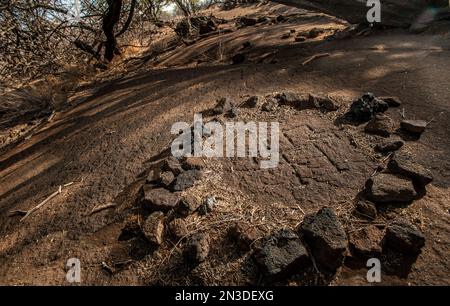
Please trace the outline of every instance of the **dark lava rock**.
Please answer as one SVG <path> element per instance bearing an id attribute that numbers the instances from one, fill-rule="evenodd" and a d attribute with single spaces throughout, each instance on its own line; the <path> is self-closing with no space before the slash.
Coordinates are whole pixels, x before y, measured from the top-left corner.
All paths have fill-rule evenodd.
<path id="1" fill-rule="evenodd" d="M 314 28 L 312 29 L 306 34 L 307 38 L 314 39 L 312 38 L 317 38 L 318 36 L 324 32 L 324 30 L 318 28 Z"/>
<path id="2" fill-rule="evenodd" d="M 182 191 L 193 186 L 197 180 L 201 179 L 201 171 L 197 170 L 188 170 L 181 173 L 181 174 L 177 176 L 173 184 L 172 189 L 174 191 Z"/>
<path id="3" fill-rule="evenodd" d="M 227 116 L 233 118 L 238 116 L 240 112 L 238 108 L 238 107 L 233 104 L 232 104 L 230 112 L 227 115 Z"/>
<path id="4" fill-rule="evenodd" d="M 247 41 L 242 44 L 242 49 L 247 49 L 251 47 L 252 45 L 250 41 Z"/>
<path id="5" fill-rule="evenodd" d="M 347 247 L 348 243 L 347 236 L 343 227 L 333 209 L 326 207 L 314 214 L 306 215 L 300 227 L 300 231 L 314 258 L 319 268 L 328 272 L 334 273 L 338 267 L 342 265 Z"/>
<path id="6" fill-rule="evenodd" d="M 334 111 L 338 110 L 339 107 L 334 100 L 326 96 L 322 95 L 309 94 L 309 102 L 317 108 L 327 111 Z"/>
<path id="7" fill-rule="evenodd" d="M 175 29 L 176 34 L 181 37 L 187 37 L 193 35 L 200 34 L 200 35 L 208 33 L 217 30 L 217 26 L 218 22 L 217 18 L 210 16 L 195 16 L 189 18 L 189 21 L 186 17 L 176 24 Z"/>
<path id="8" fill-rule="evenodd" d="M 201 170 L 205 167 L 205 163 L 203 159 L 200 157 L 196 157 L 190 156 L 192 157 L 187 157 L 183 160 L 182 165 L 183 169 L 186 170 Z"/>
<path id="9" fill-rule="evenodd" d="M 147 239 L 149 241 L 157 245 L 161 244 L 163 240 L 164 224 L 164 213 L 160 212 L 161 211 L 156 211 L 151 214 L 146 220 L 144 224 L 142 229 L 143 233 Z"/>
<path id="10" fill-rule="evenodd" d="M 258 21 L 257 19 L 248 17 L 246 16 L 242 16 L 237 19 L 236 24 L 238 26 L 254 26 Z"/>
<path id="11" fill-rule="evenodd" d="M 375 146 L 375 150 L 379 152 L 385 153 L 394 151 L 398 150 L 404 145 L 404 141 L 400 139 L 386 139 L 384 140 Z"/>
<path id="12" fill-rule="evenodd" d="M 189 234 L 188 229 L 186 223 L 183 219 L 177 218 L 173 220 L 168 224 L 168 230 L 171 236 L 177 240 L 177 241 L 185 237 Z"/>
<path id="13" fill-rule="evenodd" d="M 159 181 L 162 186 L 167 187 L 173 182 L 175 178 L 174 174 L 170 171 L 165 171 L 160 174 L 160 179 Z"/>
<path id="14" fill-rule="evenodd" d="M 382 100 L 387 103 L 389 107 L 398 107 L 402 104 L 400 99 L 398 97 L 394 96 L 383 96 L 381 97 L 377 97 L 381 100 Z"/>
<path id="15" fill-rule="evenodd" d="M 203 203 L 194 196 L 189 194 L 187 194 L 183 196 L 184 197 L 180 200 L 179 204 L 176 209 L 177 213 L 178 213 L 183 216 L 187 216 L 191 214 L 197 210 L 202 204 Z"/>
<path id="16" fill-rule="evenodd" d="M 173 156 L 170 156 L 163 161 L 161 169 L 164 171 L 170 171 L 175 175 L 179 175 L 182 171 L 183 173 L 183 169 L 179 160 Z"/>
<path id="17" fill-rule="evenodd" d="M 141 228 L 139 223 L 140 215 L 136 215 L 132 214 L 134 215 L 130 215 L 125 219 L 123 229 L 122 227 L 121 232 L 118 239 L 120 241 L 125 241 L 135 237 L 138 236 L 141 231 Z"/>
<path id="18" fill-rule="evenodd" d="M 216 104 L 214 108 L 213 107 L 213 112 L 215 115 L 226 114 L 230 113 L 232 109 L 235 104 L 235 102 L 229 98 L 225 97 L 221 97 L 223 98 L 218 99 Z"/>
<path id="19" fill-rule="evenodd" d="M 251 96 L 241 104 L 242 107 L 249 108 L 254 108 L 256 107 L 261 103 L 262 99 L 260 96 Z"/>
<path id="20" fill-rule="evenodd" d="M 387 228 L 385 236 L 385 242 L 387 246 L 399 252 L 413 255 L 418 254 L 425 243 L 425 239 L 424 236 L 416 227 L 406 220 L 402 219 L 399 219 L 390 224 Z"/>
<path id="21" fill-rule="evenodd" d="M 283 22 L 287 20 L 287 19 L 286 17 L 282 15 L 278 15 L 275 19 L 276 22 Z"/>
<path id="22" fill-rule="evenodd" d="M 408 154 L 403 152 L 396 152 L 394 156 L 391 159 L 388 164 L 388 169 L 394 173 L 398 173 L 407 177 L 411 178 L 416 185 L 422 188 L 433 181 L 433 177 L 430 171 L 421 165 L 413 161 L 412 157 Z"/>
<path id="23" fill-rule="evenodd" d="M 243 64 L 241 63 L 245 62 L 246 58 L 246 54 L 244 53 L 236 53 L 231 59 L 233 64 L 237 65 L 238 64 Z"/>
<path id="24" fill-rule="evenodd" d="M 378 99 L 371 93 L 366 93 L 353 102 L 350 108 L 350 113 L 355 120 L 363 122 L 369 121 L 371 119 L 378 113 L 382 113 L 386 111 L 389 107 L 387 103 L 382 100 Z"/>
<path id="25" fill-rule="evenodd" d="M 356 205 L 355 210 L 357 214 L 372 220 L 376 219 L 377 215 L 377 209 L 374 203 L 367 201 L 358 201 Z"/>
<path id="26" fill-rule="evenodd" d="M 261 109 L 264 111 L 268 112 L 272 112 L 276 110 L 278 106 L 277 100 L 275 98 L 271 98 L 269 97 L 270 98 L 266 98 L 265 102 L 262 104 Z"/>
<path id="27" fill-rule="evenodd" d="M 178 193 L 173 193 L 168 190 L 164 188 L 156 188 L 152 185 L 147 184 L 142 187 L 141 194 L 141 202 L 144 207 L 149 209 L 152 211 L 164 211 L 164 212 L 176 207 L 180 199 Z"/>
<path id="28" fill-rule="evenodd" d="M 229 230 L 228 235 L 232 240 L 236 242 L 237 246 L 244 251 L 249 251 L 251 248 L 253 243 L 257 240 L 263 237 L 263 233 L 255 227 L 247 225 L 243 223 L 238 222 L 232 226 Z"/>
<path id="29" fill-rule="evenodd" d="M 380 255 L 382 251 L 381 244 L 383 237 L 383 232 L 373 225 L 370 225 L 361 229 L 353 231 L 349 236 L 349 242 L 350 248 L 353 254 L 366 257 L 376 257 Z"/>
<path id="30" fill-rule="evenodd" d="M 183 251 L 183 255 L 186 261 L 191 264 L 195 265 L 200 263 L 206 260 L 207 256 L 209 255 L 210 247 L 210 238 L 208 234 L 202 233 L 198 233 L 193 235 L 189 238 Z"/>
<path id="31" fill-rule="evenodd" d="M 406 131 L 415 134 L 419 134 L 423 133 L 427 126 L 427 122 L 423 120 L 405 120 L 401 121 L 401 128 Z"/>
<path id="32" fill-rule="evenodd" d="M 364 130 L 368 133 L 379 135 L 385 137 L 389 137 L 390 135 L 394 130 L 394 123 L 391 118 L 385 115 L 377 115 L 367 123 Z"/>
<path id="33" fill-rule="evenodd" d="M 287 105 L 296 107 L 300 104 L 303 104 L 308 103 L 308 107 L 313 107 L 313 104 L 309 104 L 309 95 L 305 94 L 295 93 L 297 92 L 292 92 L 286 91 L 288 92 L 283 92 L 275 94 L 274 98 L 278 101 L 279 104 Z"/>
<path id="34" fill-rule="evenodd" d="M 147 172 L 146 183 L 156 183 L 160 178 L 160 170 L 155 168 L 152 168 Z"/>
<path id="35" fill-rule="evenodd" d="M 296 42 L 304 42 L 306 39 L 306 37 L 304 36 L 299 35 L 301 36 L 296 36 L 295 39 Z"/>
<path id="36" fill-rule="evenodd" d="M 257 23 L 266 23 L 270 22 L 270 18 L 266 16 L 261 16 L 257 18 Z"/>
<path id="37" fill-rule="evenodd" d="M 417 194 L 412 183 L 408 178 L 386 173 L 379 173 L 373 177 L 369 178 L 366 184 L 366 189 L 368 198 L 372 201 L 376 203 L 403 202 L 411 202 L 417 195 Z"/>
<path id="38" fill-rule="evenodd" d="M 254 252 L 253 257 L 255 261 L 258 265 L 266 278 L 271 281 L 285 278 L 300 272 L 305 268 L 309 266 L 311 262 L 308 253 L 301 240 L 292 230 L 282 230 L 267 238 L 262 247 Z"/>
<path id="39" fill-rule="evenodd" d="M 201 206 L 199 208 L 199 212 L 201 215 L 205 215 L 213 211 L 217 202 L 216 198 L 213 196 L 208 196 L 203 202 Z"/>
<path id="40" fill-rule="evenodd" d="M 288 33 L 284 33 L 281 37 L 281 39 L 286 39 L 290 37 L 291 35 L 291 34 L 289 31 Z"/>

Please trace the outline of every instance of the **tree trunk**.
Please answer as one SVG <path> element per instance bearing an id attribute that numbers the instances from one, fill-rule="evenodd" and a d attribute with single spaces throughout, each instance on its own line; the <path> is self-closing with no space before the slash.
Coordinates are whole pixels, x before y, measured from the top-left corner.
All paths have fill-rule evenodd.
<path id="1" fill-rule="evenodd" d="M 405 27 L 411 26 L 418 17 L 428 8 L 440 8 L 449 6 L 449 0 L 380 0 L 381 4 L 381 24 L 386 26 Z M 370 7 L 366 6 L 368 1 L 364 0 L 277 0 L 272 1 L 291 6 L 295 6 L 301 8 L 326 13 L 341 18 L 351 23 L 367 23 L 366 15 Z"/>
<path id="2" fill-rule="evenodd" d="M 115 53 L 117 53 L 117 44 L 114 32 L 114 28 L 119 20 L 122 7 L 122 0 L 107 0 L 108 5 L 108 9 L 106 13 L 103 18 L 103 22 L 102 27 L 104 33 L 106 37 L 105 50 L 104 56 L 105 60 L 110 61 L 113 59 Z"/>

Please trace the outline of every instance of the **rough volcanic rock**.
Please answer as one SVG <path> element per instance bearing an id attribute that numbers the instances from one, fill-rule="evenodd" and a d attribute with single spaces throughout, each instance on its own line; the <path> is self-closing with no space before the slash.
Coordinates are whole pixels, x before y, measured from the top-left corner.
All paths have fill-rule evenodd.
<path id="1" fill-rule="evenodd" d="M 361 122 L 365 122 L 371 119 L 378 113 L 382 113 L 386 111 L 389 107 L 387 103 L 381 100 L 376 98 L 372 93 L 366 93 L 352 103 L 349 113 L 352 115 L 353 119 Z"/>
<path id="2" fill-rule="evenodd" d="M 173 156 L 169 156 L 169 157 L 165 159 L 162 163 L 161 169 L 164 171 L 168 171 L 172 172 L 175 176 L 181 174 L 179 173 L 183 172 L 183 169 L 179 160 Z"/>
<path id="3" fill-rule="evenodd" d="M 423 235 L 416 227 L 406 220 L 402 219 L 398 219 L 388 226 L 386 231 L 385 238 L 385 242 L 388 247 L 405 254 L 418 254 L 425 243 L 425 239 Z"/>
<path id="4" fill-rule="evenodd" d="M 235 106 L 235 102 L 231 99 L 226 97 L 221 97 L 223 98 L 218 99 L 216 104 L 214 108 L 213 107 L 213 112 L 215 115 L 228 114 L 232 111 L 233 106 Z"/>
<path id="5" fill-rule="evenodd" d="M 385 115 L 377 115 L 367 123 L 365 127 L 365 132 L 378 135 L 385 137 L 388 137 L 393 132 L 394 128 L 394 124 L 393 120 L 389 117 Z"/>
<path id="6" fill-rule="evenodd" d="M 179 204 L 176 209 L 177 213 L 178 213 L 183 216 L 187 216 L 191 214 L 197 210 L 202 204 L 202 202 L 194 196 L 190 194 L 187 194 L 183 196 L 184 197 L 180 200 Z"/>
<path id="7" fill-rule="evenodd" d="M 297 36 L 296 36 L 294 40 L 297 42 L 304 42 L 306 39 L 306 37 L 301 35 Z"/>
<path id="8" fill-rule="evenodd" d="M 308 94 L 304 94 L 292 92 L 286 91 L 288 92 L 284 92 L 278 93 L 273 97 L 278 101 L 278 104 L 287 105 L 298 108 L 310 108 L 314 107 L 314 104 L 310 102 L 309 96 Z"/>
<path id="9" fill-rule="evenodd" d="M 360 200 L 362 201 L 358 201 L 356 205 L 355 210 L 357 214 L 367 218 L 371 220 L 376 219 L 377 215 L 377 209 L 374 203 L 368 201 L 364 201 Z"/>
<path id="10" fill-rule="evenodd" d="M 380 96 L 379 99 L 384 101 L 385 102 L 390 106 L 388 107 L 399 107 L 402 103 L 400 99 L 398 97 L 394 96 Z"/>
<path id="11" fill-rule="evenodd" d="M 162 186 L 167 187 L 174 181 L 175 177 L 175 175 L 170 171 L 165 171 L 160 174 L 160 178 L 159 182 Z"/>
<path id="12" fill-rule="evenodd" d="M 366 189 L 368 198 L 372 201 L 376 203 L 403 202 L 411 202 L 417 195 L 417 194 L 412 183 L 408 178 L 386 173 L 380 173 L 369 179 L 366 183 Z"/>
<path id="13" fill-rule="evenodd" d="M 182 165 L 183 169 L 186 170 L 201 170 L 205 167 L 205 163 L 203 159 L 200 157 L 187 157 L 183 160 Z"/>
<path id="14" fill-rule="evenodd" d="M 246 16 L 242 16 L 237 19 L 236 24 L 238 26 L 253 26 L 258 23 L 258 20 L 255 18 L 248 17 Z"/>
<path id="15" fill-rule="evenodd" d="M 155 211 L 157 212 L 153 212 L 150 216 L 148 216 L 144 224 L 142 229 L 143 233 L 148 240 L 153 243 L 157 245 L 161 244 L 163 240 L 164 226 L 164 214 L 159 211 Z"/>
<path id="16" fill-rule="evenodd" d="M 312 28 L 312 29 L 308 31 L 305 35 L 307 38 L 312 39 L 316 38 L 324 32 L 324 30 L 322 29 L 316 28 Z"/>
<path id="17" fill-rule="evenodd" d="M 309 94 L 309 102 L 317 108 L 327 111 L 334 111 L 338 110 L 339 107 L 334 100 L 326 96 L 322 95 Z"/>
<path id="18" fill-rule="evenodd" d="M 125 241 L 137 236 L 141 231 L 141 228 L 139 222 L 140 216 L 135 214 L 131 215 L 130 215 L 125 219 L 124 224 L 123 228 L 122 226 L 121 232 L 118 239 L 120 241 Z"/>
<path id="19" fill-rule="evenodd" d="M 261 109 L 264 111 L 268 112 L 272 112 L 276 110 L 278 106 L 277 100 L 274 98 L 268 97 L 270 98 L 266 98 L 265 102 L 262 104 Z"/>
<path id="20" fill-rule="evenodd" d="M 152 168 L 147 172 L 146 183 L 156 183 L 160 178 L 160 170 L 156 168 Z"/>
<path id="21" fill-rule="evenodd" d="M 382 141 L 378 144 L 375 146 L 375 150 L 383 153 L 390 152 L 398 150 L 404 145 L 404 141 L 400 139 L 394 139 L 390 138 Z"/>
<path id="22" fill-rule="evenodd" d="M 423 187 L 432 182 L 433 177 L 430 171 L 421 165 L 415 162 L 409 154 L 402 152 L 396 152 L 394 156 L 391 159 L 388 164 L 388 168 L 391 172 L 396 173 L 403 175 L 412 179 L 417 186 Z"/>
<path id="23" fill-rule="evenodd" d="M 306 215 L 300 227 L 300 232 L 309 248 L 319 268 L 326 271 L 334 273 L 338 267 L 342 264 L 348 243 L 347 236 L 343 227 L 333 209 L 326 207 L 314 214 Z"/>
<path id="24" fill-rule="evenodd" d="M 141 202 L 144 207 L 149 209 L 153 211 L 164 211 L 164 212 L 176 207 L 180 199 L 179 195 L 177 193 L 173 193 L 168 190 L 164 188 L 156 188 L 152 185 L 147 184 L 142 187 L 141 194 Z"/>
<path id="25" fill-rule="evenodd" d="M 354 231 L 349 234 L 349 242 L 350 248 L 353 254 L 366 257 L 376 257 L 380 255 L 382 251 L 381 243 L 383 238 L 383 232 L 376 227 L 372 225 L 368 226 Z"/>
<path id="26" fill-rule="evenodd" d="M 186 223 L 183 219 L 177 218 L 173 220 L 168 224 L 168 230 L 171 236 L 177 241 L 188 235 L 188 229 Z"/>
<path id="27" fill-rule="evenodd" d="M 419 134 L 423 133 L 427 126 L 427 122 L 423 120 L 402 120 L 401 123 L 401 128 L 406 131 L 415 134 Z"/>
<path id="28" fill-rule="evenodd" d="M 178 36 L 183 37 L 193 36 L 205 34 L 213 31 L 217 30 L 218 23 L 218 19 L 213 16 L 193 16 L 189 17 L 189 21 L 186 17 L 176 24 L 175 28 L 175 32 Z"/>
<path id="29" fill-rule="evenodd" d="M 291 35 L 291 33 L 289 32 L 285 33 L 281 36 L 281 39 L 286 39 L 290 37 Z"/>
<path id="30" fill-rule="evenodd" d="M 262 247 L 254 252 L 253 257 L 264 275 L 270 281 L 288 277 L 299 272 L 306 267 L 310 265 L 310 259 L 308 253 L 301 240 L 292 230 L 282 230 L 267 238 Z"/>
<path id="31" fill-rule="evenodd" d="M 257 240 L 263 237 L 263 233 L 256 227 L 247 225 L 238 221 L 237 223 L 230 228 L 228 234 L 229 236 L 236 244 L 241 250 L 246 251 L 250 250 L 253 243 Z"/>
<path id="32" fill-rule="evenodd" d="M 254 108 L 258 106 L 262 101 L 262 97 L 258 96 L 252 96 L 247 99 L 240 105 L 243 107 L 250 108 Z"/>
<path id="33" fill-rule="evenodd" d="M 199 208 L 199 212 L 201 215 L 205 215 L 211 212 L 215 209 L 215 205 L 217 204 L 217 200 L 216 200 L 215 196 L 209 196 L 205 198 L 202 204 Z"/>
<path id="34" fill-rule="evenodd" d="M 236 54 L 232 56 L 231 60 L 234 65 L 241 64 L 245 62 L 246 58 L 247 57 L 245 53 L 236 53 Z"/>
<path id="35" fill-rule="evenodd" d="M 201 171 L 197 170 L 188 170 L 181 173 L 181 174 L 177 176 L 173 184 L 172 189 L 174 191 L 182 191 L 193 186 L 194 186 L 195 182 L 201 178 Z"/>
<path id="36" fill-rule="evenodd" d="M 202 262 L 206 260 L 207 256 L 209 255 L 210 247 L 210 238 L 208 234 L 204 233 L 198 233 L 191 236 L 188 240 L 183 251 L 183 256 L 187 262 L 194 265 Z"/>

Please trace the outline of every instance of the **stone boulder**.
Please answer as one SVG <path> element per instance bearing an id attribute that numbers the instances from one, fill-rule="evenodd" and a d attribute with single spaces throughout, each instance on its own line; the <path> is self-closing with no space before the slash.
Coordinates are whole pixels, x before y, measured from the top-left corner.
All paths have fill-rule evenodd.
<path id="1" fill-rule="evenodd" d="M 348 244 L 347 237 L 345 230 L 338 218 L 333 209 L 326 207 L 314 214 L 306 215 L 300 226 L 300 233 L 308 246 L 319 268 L 324 271 L 334 273 L 338 267 L 342 265 Z"/>

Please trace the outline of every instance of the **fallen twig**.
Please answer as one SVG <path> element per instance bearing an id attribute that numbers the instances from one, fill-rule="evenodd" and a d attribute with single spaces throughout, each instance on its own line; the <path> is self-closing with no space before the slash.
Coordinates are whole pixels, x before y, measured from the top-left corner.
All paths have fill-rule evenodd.
<path id="1" fill-rule="evenodd" d="M 93 208 L 91 212 L 90 211 L 90 215 L 91 215 L 100 211 L 110 208 L 114 207 L 117 205 L 114 203 L 106 203 L 108 204 L 99 205 Z"/>
<path id="2" fill-rule="evenodd" d="M 59 186 L 57 191 L 56 191 L 50 195 L 43 201 L 36 206 L 31 209 L 27 211 L 18 210 L 12 211 L 11 210 L 10 216 L 20 214 L 26 214 L 19 220 L 22 222 L 24 220 L 35 211 L 42 207 L 43 206 L 53 198 L 62 192 L 62 188 L 65 187 L 67 187 L 73 184 L 73 182 L 72 182 L 62 185 Z"/>
<path id="3" fill-rule="evenodd" d="M 327 53 L 319 53 L 321 54 L 316 54 L 310 57 L 302 63 L 302 66 L 305 66 L 306 65 L 312 61 L 319 58 L 328 56 L 331 54 Z"/>

